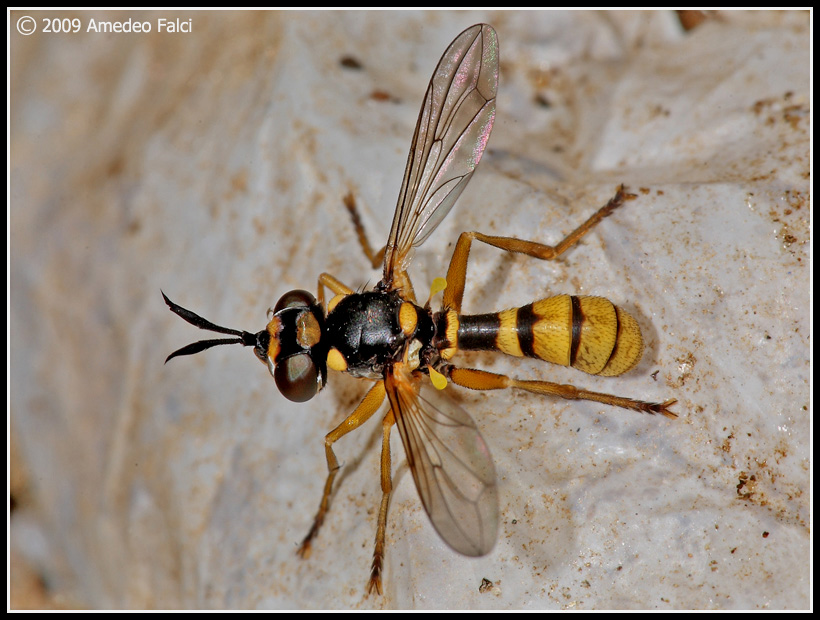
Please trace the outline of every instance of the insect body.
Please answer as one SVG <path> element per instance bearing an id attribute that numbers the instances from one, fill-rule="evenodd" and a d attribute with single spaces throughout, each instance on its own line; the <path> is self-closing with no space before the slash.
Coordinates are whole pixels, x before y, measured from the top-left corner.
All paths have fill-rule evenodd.
<path id="1" fill-rule="evenodd" d="M 259 359 L 267 365 L 281 393 L 291 401 L 309 401 L 326 383 L 329 368 L 376 381 L 354 412 L 324 438 L 328 473 L 319 509 L 298 553 L 306 558 L 325 519 L 339 465 L 332 446 L 341 437 L 365 423 L 387 399 L 390 407 L 382 421 L 381 483 L 382 493 L 369 588 L 380 592 L 387 514 L 392 487 L 390 430 L 397 425 L 410 470 L 425 509 L 438 533 L 452 548 L 471 557 L 488 553 L 497 540 L 498 506 L 494 467 L 488 448 L 471 417 L 441 391 L 449 382 L 479 391 L 512 388 L 571 399 L 585 399 L 634 410 L 675 417 L 668 407 L 676 401 L 650 403 L 545 381 L 525 380 L 451 364 L 458 350 L 497 350 L 510 355 L 534 357 L 601 375 L 618 375 L 632 368 L 640 358 L 643 346 L 638 325 L 630 315 L 603 298 L 561 295 L 493 314 L 467 315 L 461 313 L 469 252 L 473 240 L 545 260 L 557 258 L 629 197 L 622 186 L 605 206 L 556 246 L 472 232 L 460 234 L 445 280 L 437 279 L 431 292 L 444 291 L 440 310 L 418 304 L 406 270 L 412 250 L 426 240 L 453 205 L 480 161 L 494 121 L 498 70 L 498 50 L 495 30 L 481 23 L 462 32 L 445 51 L 425 94 L 387 244 L 381 253 L 371 252 L 351 196 L 345 199 L 363 248 L 375 267 L 381 261 L 384 275 L 372 291 L 356 292 L 326 272 L 318 278 L 318 299 L 304 290 L 289 291 L 275 305 L 266 328 L 255 334 L 218 326 L 163 297 L 171 310 L 193 325 L 233 337 L 192 343 L 167 357 L 193 354 L 223 343 L 251 346 Z M 324 289 L 335 293 L 325 305 Z"/>

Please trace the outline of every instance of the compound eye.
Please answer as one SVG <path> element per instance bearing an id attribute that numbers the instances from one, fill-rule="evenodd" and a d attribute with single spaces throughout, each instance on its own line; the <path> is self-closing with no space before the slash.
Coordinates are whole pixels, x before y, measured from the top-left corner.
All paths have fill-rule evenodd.
<path id="1" fill-rule="evenodd" d="M 316 301 L 313 295 L 307 291 L 303 290 L 293 290 L 283 295 L 279 300 L 274 308 L 274 313 L 275 313 L 285 308 L 296 307 L 309 307 L 315 304 Z"/>
<path id="2" fill-rule="evenodd" d="M 273 375 L 278 388 L 283 395 L 288 399 L 295 402 L 304 402 L 310 400 L 319 390 L 321 383 L 318 369 L 309 354 L 303 353 L 291 356 L 276 364 Z"/>

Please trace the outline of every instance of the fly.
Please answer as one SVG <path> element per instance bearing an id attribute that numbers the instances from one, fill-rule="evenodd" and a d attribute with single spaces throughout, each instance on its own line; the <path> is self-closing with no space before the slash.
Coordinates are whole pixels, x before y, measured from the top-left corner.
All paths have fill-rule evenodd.
<path id="1" fill-rule="evenodd" d="M 490 553 L 498 535 L 498 501 L 495 471 L 489 448 L 469 414 L 441 391 L 450 383 L 475 390 L 519 389 L 539 394 L 594 401 L 631 410 L 676 417 L 669 409 L 676 400 L 652 403 L 540 380 L 521 380 L 504 375 L 456 366 L 451 361 L 459 350 L 495 350 L 513 356 L 529 356 L 606 377 L 623 374 L 635 366 L 642 356 L 643 342 L 638 324 L 627 312 L 601 297 L 560 295 L 492 314 L 466 315 L 461 313 L 469 252 L 474 241 L 545 260 L 555 259 L 578 242 L 590 229 L 633 196 L 621 186 L 611 200 L 556 246 L 469 231 L 460 234 L 445 279 L 435 279 L 427 303 L 419 305 L 407 272 L 413 249 L 421 245 L 449 212 L 470 179 L 485 149 L 494 121 L 499 65 L 497 34 L 491 26 L 479 23 L 462 32 L 445 51 L 428 86 L 415 130 L 387 244 L 379 253 L 369 247 L 352 195 L 345 197 L 361 246 L 375 268 L 381 263 L 383 275 L 372 291 L 357 292 L 326 272 L 318 277 L 318 298 L 303 290 L 289 291 L 278 301 L 264 330 L 253 333 L 218 326 L 162 296 L 170 309 L 194 326 L 233 337 L 195 342 L 172 353 L 165 361 L 227 343 L 249 346 L 270 371 L 280 392 L 291 401 L 306 402 L 325 386 L 329 369 L 376 381 L 355 410 L 324 438 L 328 473 L 318 511 L 297 553 L 307 557 L 328 513 L 334 481 L 340 467 L 332 444 L 373 417 L 386 399 L 390 406 L 382 421 L 381 480 L 382 493 L 368 591 L 381 593 L 388 507 L 392 488 L 390 432 L 397 425 L 412 476 L 425 510 L 441 538 L 456 551 L 472 557 Z M 444 292 L 441 308 L 434 312 L 430 300 L 439 291 Z M 334 294 L 325 304 L 325 288 Z"/>

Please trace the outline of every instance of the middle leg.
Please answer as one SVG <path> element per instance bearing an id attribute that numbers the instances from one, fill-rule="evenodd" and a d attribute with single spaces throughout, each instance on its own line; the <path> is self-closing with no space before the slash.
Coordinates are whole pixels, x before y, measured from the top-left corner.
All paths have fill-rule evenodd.
<path id="1" fill-rule="evenodd" d="M 350 192 L 344 196 L 343 201 L 350 215 L 362 250 L 374 269 L 379 267 L 383 263 L 386 248 L 382 247 L 378 252 L 374 251 L 368 240 L 366 232 L 359 213 L 353 193 Z"/>
<path id="2" fill-rule="evenodd" d="M 378 594 L 382 594 L 381 585 L 381 575 L 383 564 L 388 507 L 392 489 L 390 432 L 395 422 L 395 418 L 391 409 L 383 420 L 383 436 L 381 458 L 381 486 L 383 495 L 380 506 L 374 552 L 368 589 L 369 594 L 375 589 Z"/>
<path id="3" fill-rule="evenodd" d="M 477 240 L 509 252 L 521 253 L 544 260 L 554 260 L 575 244 L 597 224 L 628 200 L 636 196 L 627 192 L 622 184 L 614 197 L 559 243 L 554 246 L 507 237 L 491 236 L 476 232 L 464 232 L 459 236 L 447 273 L 443 307 L 460 313 L 464 293 L 467 265 L 472 241 Z"/>

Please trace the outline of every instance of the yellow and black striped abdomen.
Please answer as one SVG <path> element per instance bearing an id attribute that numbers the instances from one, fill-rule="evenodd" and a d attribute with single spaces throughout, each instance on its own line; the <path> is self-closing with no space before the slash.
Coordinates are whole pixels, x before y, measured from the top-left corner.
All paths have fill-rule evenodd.
<path id="1" fill-rule="evenodd" d="M 565 366 L 571 366 L 588 373 L 608 376 L 621 375 L 636 365 L 642 355 L 643 344 L 639 326 L 633 317 L 604 298 L 596 297 L 561 295 L 540 300 L 524 306 L 492 314 L 459 316 L 457 347 L 463 350 L 498 350 L 508 355 L 534 357 Z"/>

